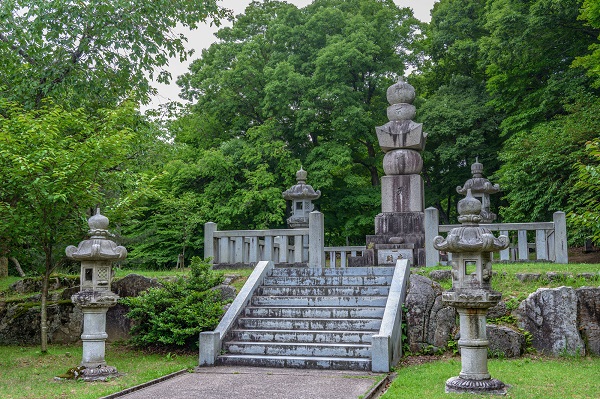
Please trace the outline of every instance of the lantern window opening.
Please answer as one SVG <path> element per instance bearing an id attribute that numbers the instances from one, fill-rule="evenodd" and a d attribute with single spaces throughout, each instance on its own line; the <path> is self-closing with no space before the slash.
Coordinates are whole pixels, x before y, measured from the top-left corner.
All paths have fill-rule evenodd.
<path id="1" fill-rule="evenodd" d="M 477 273 L 477 267 L 478 263 L 477 260 L 469 259 L 465 259 L 464 262 L 464 275 L 466 276 L 470 276 Z"/>
<path id="2" fill-rule="evenodd" d="M 85 268 L 84 277 L 86 282 L 87 281 L 93 281 L 93 268 Z"/>

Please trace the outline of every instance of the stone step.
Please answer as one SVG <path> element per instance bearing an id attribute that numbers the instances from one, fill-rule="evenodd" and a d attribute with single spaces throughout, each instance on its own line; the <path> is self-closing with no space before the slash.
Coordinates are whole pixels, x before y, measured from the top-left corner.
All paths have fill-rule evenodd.
<path id="1" fill-rule="evenodd" d="M 372 336 L 378 333 L 378 330 L 364 331 L 338 331 L 334 330 L 328 331 L 292 330 L 244 329 L 233 329 L 228 334 L 228 338 L 233 341 L 275 342 L 302 343 L 347 343 L 370 344 L 372 341 Z"/>
<path id="2" fill-rule="evenodd" d="M 268 296 L 329 296 L 383 296 L 389 294 L 389 286 L 260 286 L 257 291 L 257 295 Z"/>
<path id="3" fill-rule="evenodd" d="M 385 307 L 387 300 L 387 296 L 365 296 L 359 297 L 345 296 L 341 297 L 313 296 L 306 296 L 302 297 L 296 296 L 253 296 L 251 299 L 251 306 L 298 306 L 302 307 L 311 306 L 317 306 L 322 307 L 326 306 L 343 307 L 347 306 L 354 307 Z"/>
<path id="4" fill-rule="evenodd" d="M 245 308 L 244 313 L 245 317 L 294 318 L 382 318 L 385 308 L 381 307 L 363 307 L 359 308 L 345 307 L 258 307 L 250 306 Z"/>
<path id="5" fill-rule="evenodd" d="M 346 276 L 338 275 L 336 276 L 306 276 L 294 277 L 280 276 L 266 277 L 263 282 L 264 286 L 356 286 L 367 285 L 371 286 L 376 285 L 388 285 L 391 283 L 392 275 L 378 276 L 370 275 L 372 276 Z"/>
<path id="6" fill-rule="evenodd" d="M 292 330 L 296 329 L 307 330 L 375 330 L 380 328 L 381 324 L 381 319 L 322 319 L 315 318 L 309 319 L 293 319 L 271 318 L 256 318 L 240 317 L 238 320 L 238 326 L 242 329 L 246 328 L 251 329 L 271 329 Z"/>
<path id="7" fill-rule="evenodd" d="M 371 368 L 371 360 L 362 358 L 315 357 L 297 356 L 275 356 L 253 355 L 222 355 L 217 358 L 217 365 L 231 365 L 244 366 L 265 367 L 288 368 L 323 369 L 352 370 L 362 370 L 369 371 Z"/>
<path id="8" fill-rule="evenodd" d="M 384 266 L 369 266 L 365 267 L 330 268 L 287 267 L 285 268 L 273 268 L 269 275 L 272 276 L 295 277 L 307 277 L 330 276 L 392 276 L 394 272 L 394 267 Z"/>
<path id="9" fill-rule="evenodd" d="M 367 344 L 346 344 L 306 343 L 276 343 L 254 342 L 230 341 L 225 344 L 224 348 L 227 354 L 263 355 L 270 356 L 296 356 L 339 357 L 370 358 L 371 354 L 371 345 Z"/>

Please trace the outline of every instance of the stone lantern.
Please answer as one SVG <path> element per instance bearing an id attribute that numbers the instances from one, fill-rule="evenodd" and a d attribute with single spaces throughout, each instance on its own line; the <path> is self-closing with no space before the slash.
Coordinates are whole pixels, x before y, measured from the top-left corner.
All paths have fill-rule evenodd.
<path id="1" fill-rule="evenodd" d="M 84 380 L 101 380 L 118 375 L 116 368 L 107 365 L 105 361 L 106 322 L 106 314 L 109 308 L 115 305 L 119 297 L 111 291 L 112 271 L 112 262 L 126 259 L 127 253 L 125 248 L 116 244 L 108 238 L 112 235 L 108 231 L 109 220 L 98 211 L 88 219 L 90 239 L 80 242 L 79 247 L 71 246 L 66 247 L 66 256 L 70 259 L 81 262 L 80 291 L 71 297 L 72 302 L 83 310 L 83 333 L 81 337 L 83 344 L 83 352 L 81 364 L 84 368 L 81 375 Z"/>
<path id="2" fill-rule="evenodd" d="M 291 202 L 290 216 L 287 220 L 288 226 L 291 228 L 309 228 L 309 215 L 314 209 L 314 205 L 312 201 L 317 199 L 321 196 L 321 192 L 318 190 L 315 191 L 311 185 L 306 184 L 307 172 L 302 169 L 302 167 L 296 174 L 297 184 L 282 193 L 283 198 Z"/>
<path id="3" fill-rule="evenodd" d="M 500 188 L 498 184 L 492 184 L 487 178 L 483 177 L 483 165 L 479 163 L 477 157 L 475 162 L 471 167 L 472 178 L 466 181 L 463 187 L 459 186 L 456 189 L 459 194 L 466 195 L 467 190 L 471 190 L 472 195 L 482 203 L 481 218 L 482 216 L 481 223 L 492 223 L 496 218 L 498 216 L 490 211 L 490 194 L 494 194 L 500 191 Z"/>
<path id="4" fill-rule="evenodd" d="M 446 383 L 446 393 L 506 394 L 506 385 L 497 379 L 492 379 L 487 368 L 487 355 L 489 343 L 486 334 L 486 311 L 497 304 L 501 298 L 501 293 L 491 290 L 492 266 L 490 252 L 506 249 L 510 243 L 507 236 L 494 237 L 490 230 L 480 226 L 482 203 L 474 197 L 468 188 L 466 197 L 458 203 L 459 222 L 464 225 L 451 230 L 446 238 L 437 235 L 434 240 L 434 248 L 452 253 L 452 289 L 442 293 L 442 299 L 445 304 L 456 308 L 460 319 L 460 338 L 458 342 L 461 354 L 462 369 L 459 376 L 450 378 Z"/>

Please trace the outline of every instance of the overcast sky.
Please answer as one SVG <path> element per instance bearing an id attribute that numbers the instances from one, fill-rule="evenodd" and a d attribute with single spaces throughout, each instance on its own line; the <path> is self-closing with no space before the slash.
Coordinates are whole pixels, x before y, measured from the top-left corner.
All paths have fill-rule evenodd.
<path id="1" fill-rule="evenodd" d="M 152 102 L 149 106 L 144 108 L 155 108 L 170 101 L 182 101 L 179 97 L 180 88 L 175 83 L 177 77 L 188 71 L 189 63 L 195 59 L 201 54 L 201 50 L 210 46 L 215 40 L 214 33 L 219 29 L 206 24 L 193 31 L 181 32 L 187 35 L 188 40 L 187 47 L 195 49 L 195 54 L 187 62 L 182 64 L 176 59 L 171 59 L 167 68 L 171 73 L 173 77 L 172 81 L 170 85 L 166 85 L 155 83 L 153 84 L 158 90 L 158 95 L 153 98 Z M 430 21 L 430 11 L 437 0 L 395 0 L 396 4 L 401 7 L 408 7 L 412 8 L 415 16 L 422 21 Z M 221 0 L 219 3 L 221 6 L 232 10 L 235 15 L 242 13 L 252 0 Z M 310 4 L 313 0 L 287 0 L 287 2 L 295 5 L 300 8 Z"/>

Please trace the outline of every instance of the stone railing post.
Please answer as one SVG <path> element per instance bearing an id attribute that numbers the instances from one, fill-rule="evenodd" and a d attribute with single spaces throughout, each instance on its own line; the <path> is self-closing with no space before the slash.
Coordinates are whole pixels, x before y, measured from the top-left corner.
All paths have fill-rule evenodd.
<path id="1" fill-rule="evenodd" d="M 204 226 L 204 258 L 206 259 L 211 258 L 210 263 L 213 264 L 214 256 L 215 253 L 214 248 L 214 233 L 217 229 L 217 224 L 212 222 L 207 222 Z"/>
<path id="2" fill-rule="evenodd" d="M 322 212 L 314 211 L 309 214 L 309 267 L 315 267 L 320 268 L 325 266 L 324 237 L 324 218 Z"/>
<path id="3" fill-rule="evenodd" d="M 425 210 L 424 216 L 425 238 L 425 266 L 430 267 L 438 265 L 440 261 L 439 251 L 434 248 L 433 243 L 434 238 L 439 234 L 439 212 L 437 208 L 433 207 L 430 207 Z"/>
<path id="4" fill-rule="evenodd" d="M 555 253 L 555 263 L 562 264 L 568 264 L 568 248 L 567 239 L 566 220 L 566 216 L 564 212 L 558 211 L 553 214 L 553 218 L 555 234 L 555 241 L 554 245 Z"/>

